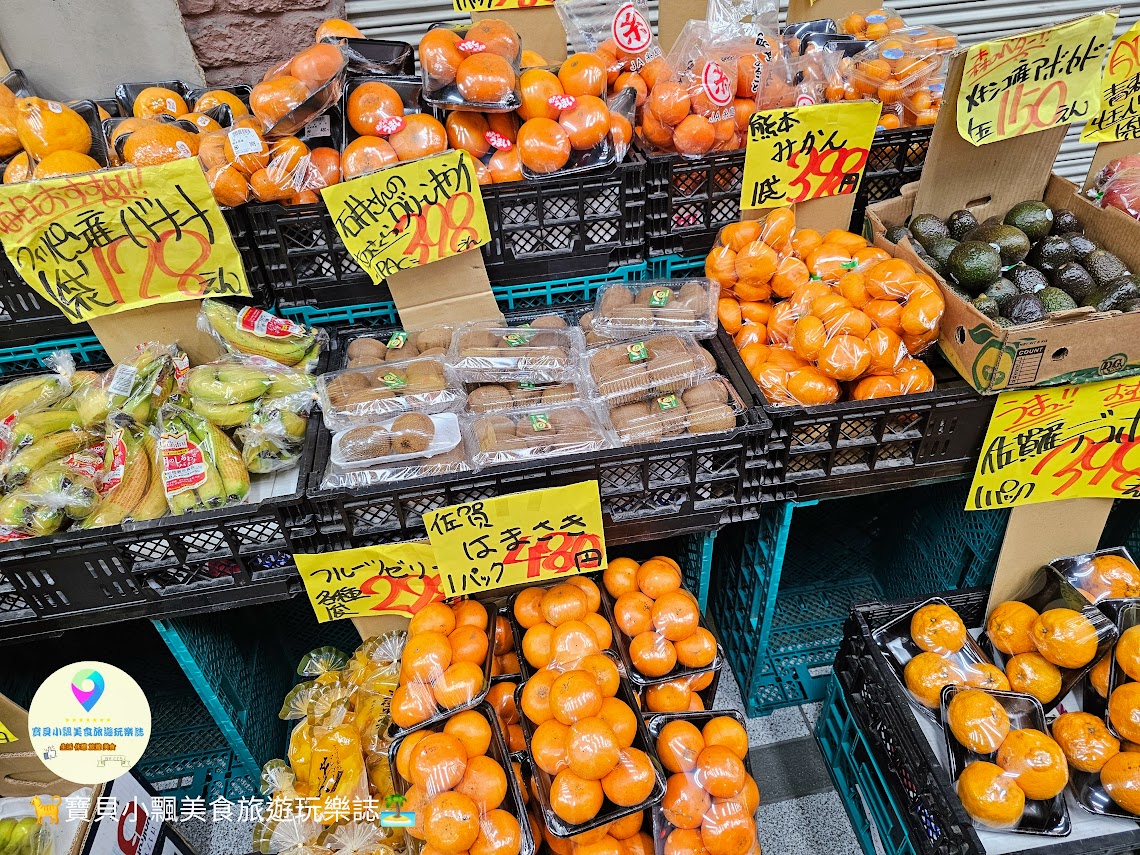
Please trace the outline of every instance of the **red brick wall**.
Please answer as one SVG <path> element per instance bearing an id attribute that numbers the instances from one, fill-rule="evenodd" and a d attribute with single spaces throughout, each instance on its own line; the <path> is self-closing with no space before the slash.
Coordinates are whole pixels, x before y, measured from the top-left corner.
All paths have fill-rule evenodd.
<path id="1" fill-rule="evenodd" d="M 345 0 L 179 0 L 186 30 L 209 83 L 255 83 L 270 65 L 284 59 L 313 42 L 316 28 L 324 20 L 331 17 L 344 18 Z"/>

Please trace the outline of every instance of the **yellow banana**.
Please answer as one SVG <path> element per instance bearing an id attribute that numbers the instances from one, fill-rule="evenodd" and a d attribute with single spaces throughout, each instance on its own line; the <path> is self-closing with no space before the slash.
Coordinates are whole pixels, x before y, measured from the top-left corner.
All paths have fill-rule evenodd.
<path id="1" fill-rule="evenodd" d="M 12 458 L 7 469 L 5 482 L 10 487 L 22 484 L 32 472 L 53 461 L 84 448 L 95 439 L 95 434 L 85 430 L 66 430 L 40 439 L 20 451 Z"/>
<path id="2" fill-rule="evenodd" d="M 10 442 L 11 446 L 18 448 L 28 445 L 47 435 L 65 430 L 83 428 L 82 421 L 75 411 L 50 409 L 43 411 L 21 415 L 13 425 Z"/>
<path id="3" fill-rule="evenodd" d="M 211 422 L 206 423 L 214 453 L 215 461 L 226 492 L 227 499 L 231 503 L 241 502 L 247 497 L 250 487 L 249 473 L 241 456 L 227 435 Z"/>
<path id="4" fill-rule="evenodd" d="M 101 497 L 93 512 L 80 523 L 79 527 L 87 529 L 119 524 L 128 517 L 143 497 L 150 483 L 150 471 L 151 465 L 143 451 L 143 444 L 129 429 L 123 433 L 123 441 L 126 446 L 126 455 L 121 480 Z"/>
<path id="5" fill-rule="evenodd" d="M 194 398 L 191 403 L 191 409 L 220 428 L 231 428 L 236 427 L 248 421 L 255 413 L 257 406 L 255 401 L 233 404 L 220 404 Z"/>
<path id="6" fill-rule="evenodd" d="M 49 405 L 70 392 L 70 385 L 61 375 L 38 375 L 13 382 L 0 387 L 0 420 L 33 406 L 40 407 Z"/>
<path id="7" fill-rule="evenodd" d="M 210 404 L 229 405 L 242 403 L 255 400 L 268 390 L 272 382 L 270 378 L 265 372 L 242 366 L 234 366 L 226 367 L 205 365 L 192 369 L 187 378 L 187 390 L 193 400 Z"/>
<path id="8" fill-rule="evenodd" d="M 276 338 L 259 336 L 238 326 L 238 312 L 234 308 L 215 300 L 203 300 L 202 312 L 208 323 L 227 344 L 239 352 L 267 358 L 288 366 L 294 365 L 303 360 L 314 342 L 314 336 L 310 333 L 294 338 Z"/>
<path id="9" fill-rule="evenodd" d="M 150 464 L 150 479 L 148 487 L 142 498 L 129 514 L 132 519 L 140 521 L 155 519 L 165 515 L 168 509 L 168 504 L 162 474 L 161 463 L 158 457 L 157 441 L 149 430 L 144 436 L 142 442 L 142 453 Z"/>

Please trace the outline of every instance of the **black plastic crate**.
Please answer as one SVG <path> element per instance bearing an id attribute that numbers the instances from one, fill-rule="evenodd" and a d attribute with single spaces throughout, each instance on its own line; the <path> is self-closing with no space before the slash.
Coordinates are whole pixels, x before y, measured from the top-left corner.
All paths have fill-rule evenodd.
<path id="1" fill-rule="evenodd" d="M 942 596 L 970 628 L 984 622 L 988 588 L 972 588 L 884 603 L 867 603 L 854 606 L 844 628 L 844 636 L 833 670 L 861 735 L 866 750 L 880 774 L 878 798 L 886 797 L 901 809 L 896 811 L 900 824 L 890 835 L 890 851 L 926 855 L 982 855 L 986 850 L 957 796 L 947 771 L 940 763 L 915 718 L 905 692 L 870 635 L 873 630 L 915 608 L 931 596 Z M 1051 843 L 1031 850 L 1046 855 L 1122 855 L 1140 849 L 1140 828 L 1101 837 Z"/>
<path id="2" fill-rule="evenodd" d="M 936 353 L 926 359 L 937 381 L 932 392 L 864 401 L 845 401 L 819 406 L 775 406 L 767 402 L 723 329 L 718 332 L 732 365 L 734 383 L 749 390 L 749 401 L 766 414 L 774 426 L 768 446 L 768 480 L 774 496 L 781 499 L 825 498 L 889 489 L 973 473 L 997 397 L 979 395 Z"/>
<path id="3" fill-rule="evenodd" d="M 593 480 L 598 480 L 608 543 L 624 543 L 707 530 L 758 516 L 760 502 L 767 499 L 763 486 L 764 450 L 771 422 L 759 411 L 745 411 L 732 432 L 684 437 L 665 442 L 491 467 L 475 473 L 464 472 L 349 490 L 320 488 L 329 459 L 332 434 L 321 426 L 308 494 L 320 532 L 356 546 L 424 537 L 423 513 L 440 507 L 517 492 Z M 729 360 L 721 342 L 711 338 L 707 343 L 723 373 Z M 343 331 L 341 341 L 360 329 Z M 332 364 L 340 364 L 334 351 Z"/>
<path id="4" fill-rule="evenodd" d="M 740 219 L 740 199 L 743 181 L 745 149 L 732 152 L 713 153 L 694 160 L 678 154 L 645 154 L 647 199 L 646 228 L 649 256 L 708 253 L 721 227 Z M 902 186 L 920 177 L 932 130 L 931 126 L 877 132 L 870 150 L 867 167 L 855 202 L 852 223 L 860 231 L 865 209 L 868 204 L 899 195 Z"/>

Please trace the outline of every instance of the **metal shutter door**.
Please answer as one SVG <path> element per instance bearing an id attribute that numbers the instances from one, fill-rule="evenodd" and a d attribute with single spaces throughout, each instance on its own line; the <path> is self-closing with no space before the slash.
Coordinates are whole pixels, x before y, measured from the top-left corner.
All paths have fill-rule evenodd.
<path id="1" fill-rule="evenodd" d="M 1103 0 L 1055 0 L 1038 4 L 1027 4 L 1019 0 L 956 0 L 932 4 L 918 0 L 893 0 L 892 7 L 906 19 L 942 26 L 958 34 L 963 44 L 971 44 L 1099 11 L 1105 7 Z M 467 18 L 454 12 L 449 0 L 347 0 L 348 19 L 369 36 L 395 38 L 415 45 L 434 21 L 458 22 Z M 1082 182 L 1095 146 L 1078 144 L 1080 128 L 1075 126 L 1066 137 L 1056 162 L 1057 173 L 1078 183 Z M 1140 2 L 1123 4 L 1116 34 L 1121 35 L 1140 15 Z M 657 1 L 650 2 L 651 21 L 656 25 Z M 786 0 L 782 4 L 781 19 L 786 12 Z"/>

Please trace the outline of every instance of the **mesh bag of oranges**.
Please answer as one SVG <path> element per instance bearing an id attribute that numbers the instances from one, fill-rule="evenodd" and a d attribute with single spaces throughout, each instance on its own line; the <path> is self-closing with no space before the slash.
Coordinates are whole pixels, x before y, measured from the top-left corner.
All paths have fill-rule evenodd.
<path id="1" fill-rule="evenodd" d="M 419 56 L 424 84 L 424 97 L 430 105 L 446 109 L 471 109 L 499 112 L 516 110 L 521 104 L 518 82 L 521 67 L 521 41 L 516 29 L 500 19 L 485 19 L 474 23 L 451 26 L 433 26 L 419 43 Z"/>
<path id="2" fill-rule="evenodd" d="M 414 814 L 415 821 L 407 832 L 435 852 L 452 855 L 468 852 L 509 855 L 533 851 L 531 824 L 527 819 L 518 781 L 493 711 L 485 703 L 474 709 L 455 713 L 435 727 L 414 730 L 395 742 L 396 789 L 404 796 L 399 810 Z"/>
<path id="3" fill-rule="evenodd" d="M 914 358 L 936 341 L 946 304 L 933 278 L 849 232 L 834 230 L 822 235 L 812 229 L 795 229 L 792 208 L 773 209 L 763 221 L 746 221 L 724 226 L 706 260 L 705 274 L 721 286 L 719 313 L 722 326 L 734 337 L 742 359 L 767 399 L 775 405 L 816 405 L 837 402 L 846 391 L 850 399 L 861 400 L 924 392 L 933 389 L 935 379 L 925 364 Z"/>
<path id="4" fill-rule="evenodd" d="M 331 109 L 340 99 L 344 83 L 347 58 L 340 45 L 327 42 L 320 42 L 300 51 L 292 57 L 270 68 L 252 89 L 249 101 L 252 112 L 264 125 L 266 133 L 276 136 L 294 135 L 309 122 Z"/>
<path id="5" fill-rule="evenodd" d="M 610 95 L 628 88 L 636 89 L 639 108 L 659 75 L 664 69 L 664 60 L 649 21 L 649 8 L 645 0 L 563 0 L 555 5 L 573 49 L 578 52 L 595 54 L 602 62 Z"/>
<path id="6" fill-rule="evenodd" d="M 719 712 L 653 716 L 648 723 L 649 732 L 655 741 L 656 753 L 668 775 L 660 812 L 654 812 L 654 837 L 664 842 L 666 852 L 706 852 L 710 855 L 759 855 L 760 849 L 754 816 L 760 801 L 758 786 L 749 769 L 747 732 L 739 716 Z"/>
<path id="7" fill-rule="evenodd" d="M 490 667 L 489 617 L 485 606 L 473 600 L 463 600 L 450 605 L 435 602 L 423 608 L 411 619 L 402 656 L 399 685 L 391 699 L 391 720 L 398 728 L 405 729 L 431 721 L 447 713 L 476 704 L 487 692 Z"/>
<path id="8" fill-rule="evenodd" d="M 341 171 L 345 181 L 401 162 L 444 152 L 448 147 L 448 136 L 443 124 L 434 117 L 421 111 L 419 99 L 421 85 L 407 80 L 364 78 L 355 78 L 348 83 L 343 107 L 349 130 L 348 140 L 341 155 Z"/>

